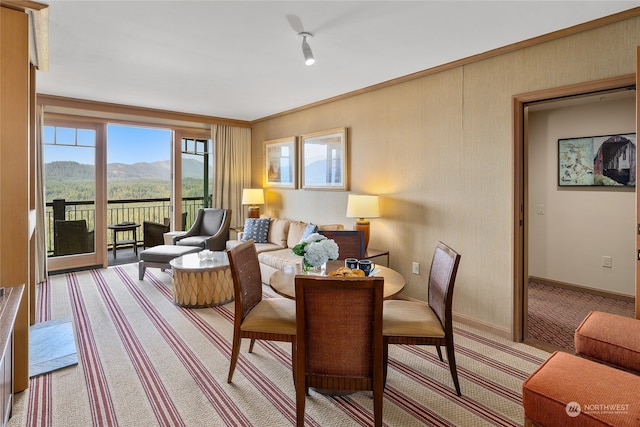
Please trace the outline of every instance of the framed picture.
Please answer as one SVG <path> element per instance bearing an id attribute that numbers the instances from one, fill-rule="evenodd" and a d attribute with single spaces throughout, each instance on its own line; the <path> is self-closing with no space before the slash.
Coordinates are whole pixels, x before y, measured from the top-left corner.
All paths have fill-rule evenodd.
<path id="1" fill-rule="evenodd" d="M 269 187 L 296 188 L 297 180 L 297 141 L 296 137 L 287 137 L 287 138 L 265 141 L 264 145 L 265 171 L 265 186 Z"/>
<path id="2" fill-rule="evenodd" d="M 340 128 L 308 134 L 301 136 L 301 188 L 306 189 L 347 190 L 347 151 L 346 128 Z"/>
<path id="3" fill-rule="evenodd" d="M 636 179 L 636 133 L 624 134 L 558 139 L 558 186 L 608 186 L 635 187 Z"/>

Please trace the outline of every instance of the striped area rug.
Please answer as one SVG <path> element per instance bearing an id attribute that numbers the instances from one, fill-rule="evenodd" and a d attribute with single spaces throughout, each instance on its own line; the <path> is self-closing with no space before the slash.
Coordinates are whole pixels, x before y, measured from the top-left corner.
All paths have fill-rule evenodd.
<path id="1" fill-rule="evenodd" d="M 290 344 L 258 341 L 252 354 L 247 353 L 248 340 L 244 340 L 233 384 L 226 384 L 231 347 L 233 304 L 207 309 L 186 309 L 173 305 L 169 273 L 149 268 L 143 281 L 137 279 L 137 265 L 131 264 L 97 270 L 54 276 L 39 287 L 37 297 L 37 320 L 42 321 L 67 317 L 72 318 L 77 344 L 79 365 L 31 379 L 29 389 L 17 395 L 9 426 L 282 426 L 295 424 L 295 395 L 290 364 Z M 461 324 L 455 324 L 455 343 L 462 397 L 456 396 L 446 361 L 440 362 L 433 347 L 390 346 L 388 380 L 384 395 L 383 422 L 388 426 L 515 426 L 524 425 L 521 398 L 522 381 L 550 355 L 544 351 L 496 337 Z M 307 399 L 305 424 L 311 426 L 361 426 L 373 424 L 371 393 L 364 392 L 338 397 L 329 397 L 312 392 Z M 275 296 L 269 288 L 264 288 L 265 297 Z"/>

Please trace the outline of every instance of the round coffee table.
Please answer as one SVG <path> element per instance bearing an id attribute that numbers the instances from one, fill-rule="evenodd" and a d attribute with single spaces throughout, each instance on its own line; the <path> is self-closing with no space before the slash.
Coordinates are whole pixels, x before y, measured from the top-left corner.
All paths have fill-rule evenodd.
<path id="1" fill-rule="evenodd" d="M 191 308 L 211 307 L 225 304 L 234 300 L 234 287 L 228 259 L 226 252 L 213 252 L 215 258 L 205 260 L 200 258 L 200 253 L 187 254 L 173 259 L 169 262 L 173 270 L 172 279 L 174 302 L 178 305 Z"/>

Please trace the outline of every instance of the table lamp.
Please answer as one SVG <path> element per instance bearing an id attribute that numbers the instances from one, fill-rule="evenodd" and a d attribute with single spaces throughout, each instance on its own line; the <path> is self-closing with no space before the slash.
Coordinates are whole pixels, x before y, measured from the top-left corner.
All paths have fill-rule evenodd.
<path id="1" fill-rule="evenodd" d="M 264 204 L 264 192 L 261 188 L 259 189 L 243 189 L 242 198 L 242 205 L 249 205 L 247 212 L 247 218 L 259 218 L 260 214 L 258 205 Z"/>
<path id="2" fill-rule="evenodd" d="M 347 210 L 346 217 L 356 218 L 353 225 L 353 230 L 363 231 L 364 237 L 365 250 L 367 249 L 369 240 L 370 228 L 369 218 L 376 218 L 380 216 L 379 209 L 379 201 L 378 196 L 372 195 L 358 195 L 350 194 L 348 197 Z"/>

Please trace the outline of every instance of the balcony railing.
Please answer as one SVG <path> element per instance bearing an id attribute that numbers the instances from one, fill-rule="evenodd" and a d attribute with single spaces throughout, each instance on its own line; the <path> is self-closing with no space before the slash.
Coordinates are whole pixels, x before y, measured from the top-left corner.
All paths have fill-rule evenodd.
<path id="1" fill-rule="evenodd" d="M 132 222 L 141 224 L 145 221 L 153 221 L 163 223 L 165 218 L 170 218 L 170 198 L 157 198 L 153 199 L 119 200 L 107 200 L 107 224 L 116 224 L 124 222 Z M 75 220 L 86 220 L 88 232 L 95 229 L 95 203 L 91 201 L 76 201 L 57 200 L 46 204 L 47 252 L 49 256 L 54 255 L 54 223 L 55 219 L 68 221 Z M 203 197 L 184 197 L 182 201 L 182 211 L 186 213 L 186 230 L 190 227 L 194 220 L 198 210 L 203 207 Z M 107 242 L 108 248 L 113 248 L 113 233 L 107 233 Z M 137 236 L 137 244 L 142 242 L 143 236 L 141 231 Z"/>

